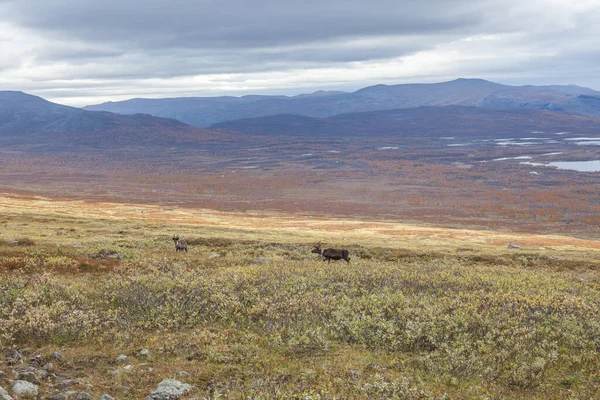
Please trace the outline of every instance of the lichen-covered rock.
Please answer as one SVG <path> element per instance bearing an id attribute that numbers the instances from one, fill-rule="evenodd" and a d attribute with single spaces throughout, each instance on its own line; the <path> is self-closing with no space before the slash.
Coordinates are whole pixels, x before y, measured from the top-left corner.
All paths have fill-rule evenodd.
<path id="1" fill-rule="evenodd" d="M 138 353 L 139 356 L 142 357 L 148 357 L 149 355 L 149 350 L 145 348 L 143 349 L 141 349 Z"/>
<path id="2" fill-rule="evenodd" d="M 147 399 L 148 400 L 175 400 L 180 399 L 180 397 L 187 394 L 192 390 L 192 386 L 188 384 L 172 379 L 166 379 L 161 382 L 157 386 Z"/>
<path id="3" fill-rule="evenodd" d="M 99 400 L 113 400 L 115 399 L 107 394 L 104 394 L 100 396 Z"/>
<path id="4" fill-rule="evenodd" d="M 51 354 L 51 356 L 52 358 L 58 360 L 63 360 L 64 358 L 64 357 L 60 352 L 56 351 Z"/>
<path id="5" fill-rule="evenodd" d="M 73 379 L 66 379 L 59 382 L 59 383 L 55 385 L 58 389 L 66 389 L 79 384 L 80 382 L 79 380 Z"/>
<path id="6" fill-rule="evenodd" d="M 0 400 L 13 400 L 11 396 L 1 387 L 0 388 Z"/>
<path id="7" fill-rule="evenodd" d="M 30 382 L 25 381 L 21 380 L 16 380 L 13 384 L 12 391 L 13 395 L 19 398 L 27 399 L 28 398 L 33 398 L 37 397 L 38 393 L 38 386 Z"/>
<path id="8" fill-rule="evenodd" d="M 68 391 L 61 393 L 55 394 L 46 398 L 46 400 L 91 400 L 91 395 L 86 392 Z"/>
<path id="9" fill-rule="evenodd" d="M 118 363 L 123 363 L 127 361 L 128 357 L 126 355 L 122 354 L 120 354 L 116 359 L 115 361 Z"/>

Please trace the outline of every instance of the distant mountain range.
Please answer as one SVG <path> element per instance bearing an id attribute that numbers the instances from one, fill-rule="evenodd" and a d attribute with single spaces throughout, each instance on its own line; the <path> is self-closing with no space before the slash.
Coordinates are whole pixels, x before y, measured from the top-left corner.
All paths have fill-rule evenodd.
<path id="1" fill-rule="evenodd" d="M 588 134 L 600 132 L 600 98 L 600 92 L 576 86 L 507 86 L 477 79 L 461 79 L 438 84 L 386 85 L 372 86 L 352 93 L 323 91 L 291 97 L 281 96 L 258 96 L 145 100 L 139 99 L 88 107 L 81 109 L 57 104 L 22 92 L 0 91 L 0 146 L 34 146 L 57 149 L 85 147 L 89 149 L 103 149 L 187 146 L 200 147 L 213 143 L 215 149 L 236 143 L 240 145 L 261 136 L 281 137 L 292 136 L 320 137 L 362 137 L 381 138 L 462 136 L 496 138 L 530 134 L 535 131 L 553 132 L 564 131 Z"/>
<path id="2" fill-rule="evenodd" d="M 552 111 L 522 109 L 502 110 L 460 106 L 435 106 L 341 114 L 325 118 L 317 118 L 287 114 L 230 121 L 212 125 L 209 129 L 219 129 L 251 135 L 271 136 L 275 135 L 317 137 L 332 137 L 429 138 L 448 136 L 475 138 L 500 138 L 538 136 L 561 132 L 572 132 L 580 134 L 600 133 L 600 118 L 577 114 L 571 114 Z"/>
<path id="3" fill-rule="evenodd" d="M 142 114 L 124 115 L 107 112 L 97 112 L 61 105 L 47 101 L 39 97 L 13 91 L 0 91 L 0 145 L 22 145 L 30 144 L 51 146 L 80 145 L 111 148 L 122 145 L 171 145 L 179 143 L 196 143 L 202 140 L 218 139 L 219 134 L 189 126 L 177 120 L 161 118 Z"/>
<path id="4" fill-rule="evenodd" d="M 284 114 L 321 118 L 330 117 L 338 114 L 430 106 L 448 106 L 453 105 L 505 110 L 510 109 L 528 109 L 557 111 L 595 116 L 600 116 L 600 92 L 590 89 L 573 85 L 563 86 L 556 85 L 544 86 L 510 86 L 479 79 L 458 79 L 449 82 L 422 84 L 379 85 L 367 87 L 351 93 L 343 92 L 318 92 L 290 97 L 284 96 L 200 97 L 153 99 L 137 99 L 86 106 L 85 110 L 108 111 L 123 114 L 143 113 L 166 118 L 172 118 L 197 127 L 207 127 L 221 122 L 247 118 L 253 118 Z"/>

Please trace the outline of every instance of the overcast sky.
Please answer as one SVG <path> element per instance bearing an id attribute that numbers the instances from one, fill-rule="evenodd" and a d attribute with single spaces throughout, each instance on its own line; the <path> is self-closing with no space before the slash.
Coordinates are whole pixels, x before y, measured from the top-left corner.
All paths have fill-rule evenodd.
<path id="1" fill-rule="evenodd" d="M 297 94 L 321 90 L 354 90 L 377 83 L 437 82 L 463 77 L 482 78 L 508 84 L 575 84 L 600 89 L 600 0 L 368 0 L 13 0 L 0 0 L 0 90 L 21 90 L 59 103 L 79 106 L 135 97 L 162 97 L 261 94 Z"/>

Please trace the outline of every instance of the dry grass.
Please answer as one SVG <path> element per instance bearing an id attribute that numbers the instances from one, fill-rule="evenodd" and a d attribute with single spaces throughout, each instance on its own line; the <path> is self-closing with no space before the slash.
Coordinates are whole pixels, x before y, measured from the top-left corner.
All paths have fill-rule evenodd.
<path id="1" fill-rule="evenodd" d="M 39 350 L 46 361 L 53 350 L 60 349 L 66 360 L 54 363 L 60 378 L 81 378 L 80 390 L 127 399 L 142 399 L 161 379 L 175 377 L 194 385 L 197 398 L 547 398 L 594 398 L 600 391 L 600 324 L 597 318 L 600 307 L 600 242 L 559 236 L 538 236 L 413 226 L 381 221 L 332 221 L 282 215 L 239 214 L 160 207 L 1 197 L 0 202 L 0 347 L 28 348 L 24 354 Z M 318 240 L 351 249 L 352 264 L 320 262 L 310 251 L 310 244 Z M 174 233 L 188 237 L 190 253 L 176 253 L 170 236 Z M 121 366 L 113 361 L 122 352 L 131 358 Z M 16 238 L 30 238 L 31 246 L 14 246 Z M 150 358 L 136 356 L 140 348 L 149 348 Z M 0 359 L 0 369 L 9 374 L 13 368 Z M 52 393 L 49 383 L 40 385 L 44 395 Z M 509 241 L 522 245 L 521 249 L 507 249 Z M 268 263 L 253 263 L 263 257 Z"/>

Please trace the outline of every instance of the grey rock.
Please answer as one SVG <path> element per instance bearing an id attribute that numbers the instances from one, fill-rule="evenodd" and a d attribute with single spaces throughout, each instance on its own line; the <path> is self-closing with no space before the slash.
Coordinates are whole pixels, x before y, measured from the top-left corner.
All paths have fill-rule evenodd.
<path id="1" fill-rule="evenodd" d="M 43 369 L 39 370 L 38 370 L 36 374 L 39 380 L 43 380 L 47 379 L 50 374 L 49 373 L 49 372 Z"/>
<path id="2" fill-rule="evenodd" d="M 10 365 L 14 365 L 19 363 L 22 361 L 22 357 L 20 353 L 16 350 L 9 350 L 6 354 L 6 359 L 8 364 Z"/>
<path id="3" fill-rule="evenodd" d="M 115 361 L 118 363 L 123 363 L 127 361 L 128 357 L 126 355 L 122 354 L 120 354 L 116 359 Z"/>
<path id="4" fill-rule="evenodd" d="M 221 254 L 219 253 L 214 253 L 210 254 L 208 258 L 211 259 L 217 258 L 221 257 Z"/>
<path id="5" fill-rule="evenodd" d="M 41 363 L 42 358 L 38 351 L 34 353 L 29 357 L 30 363 L 34 363 L 35 364 L 40 365 Z"/>
<path id="6" fill-rule="evenodd" d="M 35 373 L 35 372 L 28 368 L 29 369 L 18 371 L 16 374 L 16 379 L 18 380 L 27 381 L 33 383 L 37 383 L 39 382 L 38 378 Z"/>
<path id="7" fill-rule="evenodd" d="M 0 400 L 13 400 L 13 399 L 8 393 L 8 392 L 1 387 L 0 388 Z"/>
<path id="8" fill-rule="evenodd" d="M 176 373 L 176 376 L 191 376 L 189 375 L 191 374 L 186 371 L 180 371 Z"/>
<path id="9" fill-rule="evenodd" d="M 80 383 L 79 380 L 73 379 L 65 379 L 58 383 L 56 386 L 59 389 L 65 389 L 74 386 L 78 385 Z"/>
<path id="10" fill-rule="evenodd" d="M 270 260 L 265 258 L 258 258 L 256 259 L 251 261 L 252 264 L 266 264 L 270 263 Z"/>
<path id="11" fill-rule="evenodd" d="M 52 358 L 58 360 L 63 360 L 64 358 L 64 357 L 60 352 L 56 351 L 51 354 L 51 356 Z"/>
<path id="12" fill-rule="evenodd" d="M 141 349 L 138 353 L 138 356 L 143 357 L 148 357 L 149 355 L 150 354 L 148 349 L 144 348 L 145 349 Z"/>
<path id="13" fill-rule="evenodd" d="M 53 369 L 53 364 L 50 362 L 47 363 L 42 367 L 44 371 L 51 372 Z"/>
<path id="14" fill-rule="evenodd" d="M 147 399 L 150 400 L 176 400 L 180 398 L 188 393 L 192 390 L 192 386 L 188 384 L 172 379 L 165 379 L 157 385 L 157 386 Z"/>
<path id="15" fill-rule="evenodd" d="M 68 391 L 61 393 L 55 394 L 46 398 L 46 400 L 91 400 L 91 395 L 86 392 Z"/>
<path id="16" fill-rule="evenodd" d="M 6 377 L 6 374 L 2 371 L 0 371 L 0 379 L 2 379 Z"/>
<path id="17" fill-rule="evenodd" d="M 359 377 L 361 373 L 359 371 L 353 370 L 351 370 L 346 373 L 346 374 L 349 378 L 354 379 Z"/>
<path id="18" fill-rule="evenodd" d="M 99 400 L 114 400 L 114 398 L 107 394 L 104 394 L 100 396 Z"/>
<path id="19" fill-rule="evenodd" d="M 67 393 L 59 393 L 47 397 L 46 400 L 68 400 L 69 396 Z"/>
<path id="20" fill-rule="evenodd" d="M 25 381 L 21 380 L 16 380 L 13 384 L 12 391 L 13 395 L 19 398 L 33 398 L 37 397 L 38 393 L 38 386 L 30 382 Z"/>
<path id="21" fill-rule="evenodd" d="M 508 245 L 508 249 L 509 248 L 519 249 L 520 247 L 520 246 L 513 243 L 509 243 Z"/>

